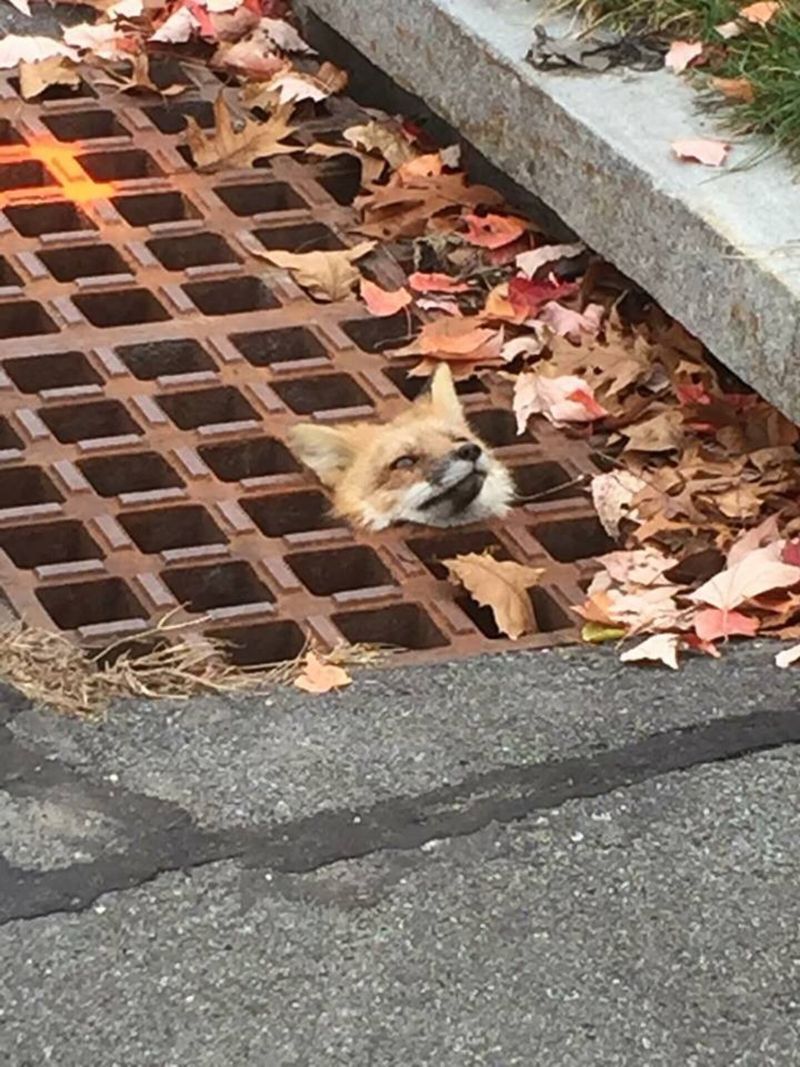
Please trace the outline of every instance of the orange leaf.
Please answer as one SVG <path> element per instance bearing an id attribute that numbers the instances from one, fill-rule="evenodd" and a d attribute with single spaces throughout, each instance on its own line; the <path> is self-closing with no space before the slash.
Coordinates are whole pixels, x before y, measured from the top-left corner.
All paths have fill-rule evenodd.
<path id="1" fill-rule="evenodd" d="M 403 287 L 394 291 L 388 291 L 367 279 L 362 277 L 360 283 L 360 296 L 364 301 L 370 314 L 379 317 L 387 317 L 392 316 L 411 303 L 412 298 L 410 293 Z"/>
<path id="2" fill-rule="evenodd" d="M 429 293 L 435 292 L 456 293 L 467 292 L 472 288 L 467 282 L 460 282 L 443 273 L 424 273 L 416 272 L 409 276 L 408 281 L 410 288 L 416 292 Z"/>
<path id="3" fill-rule="evenodd" d="M 709 81 L 710 86 L 722 93 L 729 99 L 734 99 L 749 103 L 755 99 L 755 91 L 754 87 L 747 77 L 734 78 L 728 78 L 712 77 Z"/>
<path id="4" fill-rule="evenodd" d="M 475 327 L 472 320 L 468 318 L 448 318 L 424 325 L 418 338 L 417 350 L 423 355 L 433 355 L 437 353 L 445 353 L 461 356 L 470 356 L 474 351 L 494 338 L 497 332 L 488 328 Z"/>
<path id="5" fill-rule="evenodd" d="M 703 42 L 691 42 L 679 40 L 673 42 L 665 58 L 665 66 L 679 74 L 703 54 Z"/>
<path id="6" fill-rule="evenodd" d="M 694 138 L 676 140 L 671 143 L 671 147 L 676 156 L 681 160 L 698 162 L 704 165 L 716 167 L 721 166 L 725 161 L 731 147 L 728 143 L 710 139 Z"/>
<path id="7" fill-rule="evenodd" d="M 712 642 L 720 638 L 732 636 L 754 636 L 760 626 L 757 619 L 748 617 L 738 612 L 715 608 L 709 608 L 697 612 L 694 618 L 694 627 L 698 638 L 703 642 Z"/>
<path id="8" fill-rule="evenodd" d="M 397 173 L 402 179 L 435 177 L 442 173 L 443 166 L 440 154 L 436 152 L 419 156 L 411 159 L 404 163 L 397 169 Z"/>
<path id="9" fill-rule="evenodd" d="M 307 654 L 302 673 L 295 679 L 294 684 L 297 688 L 309 693 L 316 694 L 326 693 L 334 689 L 344 687 L 352 683 L 352 679 L 343 668 L 326 662 L 311 651 Z"/>
<path id="10" fill-rule="evenodd" d="M 463 221 L 468 225 L 468 231 L 464 238 L 470 244 L 491 249 L 501 248 L 516 241 L 526 230 L 525 224 L 519 219 L 491 214 L 480 216 L 473 214 L 463 215 Z"/>
<path id="11" fill-rule="evenodd" d="M 765 26 L 771 21 L 781 8 L 781 3 L 776 0 L 759 0 L 759 2 L 752 3 L 741 9 L 739 15 L 748 21 L 758 25 Z"/>

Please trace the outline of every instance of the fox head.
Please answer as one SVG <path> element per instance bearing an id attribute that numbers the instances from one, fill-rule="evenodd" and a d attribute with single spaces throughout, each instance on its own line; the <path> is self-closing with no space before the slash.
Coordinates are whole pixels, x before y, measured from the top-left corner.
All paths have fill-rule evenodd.
<path id="1" fill-rule="evenodd" d="M 505 514 L 515 493 L 509 471 L 469 428 L 447 364 L 442 363 L 433 375 L 430 390 L 394 420 L 382 425 L 363 423 L 332 427 L 304 423 L 294 428 L 289 437 L 290 448 L 333 492 L 335 512 L 354 523 L 376 531 L 402 521 L 435 526 L 453 526 Z"/>

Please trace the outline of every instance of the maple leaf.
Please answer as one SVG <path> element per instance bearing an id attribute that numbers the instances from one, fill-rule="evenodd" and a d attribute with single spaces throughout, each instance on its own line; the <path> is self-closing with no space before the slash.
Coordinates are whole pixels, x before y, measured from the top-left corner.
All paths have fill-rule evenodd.
<path id="1" fill-rule="evenodd" d="M 659 633 L 647 638 L 638 645 L 623 652 L 620 657 L 622 662 L 659 662 L 674 670 L 678 669 L 677 655 L 680 639 L 679 634 L 667 633 Z"/>
<path id="2" fill-rule="evenodd" d="M 704 48 L 702 42 L 692 42 L 677 40 L 672 43 L 665 57 L 665 66 L 676 73 L 680 73 L 701 56 Z"/>
<path id="3" fill-rule="evenodd" d="M 480 216 L 473 214 L 467 214 L 461 217 L 469 229 L 463 238 L 470 244 L 491 249 L 498 249 L 514 242 L 526 232 L 526 224 L 521 220 L 516 218 L 491 214 Z"/>
<path id="4" fill-rule="evenodd" d="M 429 293 L 435 292 L 446 293 L 460 293 L 470 291 L 472 287 L 468 282 L 459 281 L 443 273 L 426 273 L 414 272 L 408 278 L 408 283 L 411 289 L 416 292 Z"/>
<path id="5" fill-rule="evenodd" d="M 749 22 L 762 26 L 767 25 L 781 9 L 781 3 L 776 0 L 759 0 L 759 2 L 752 3 L 739 10 L 739 17 L 743 18 Z"/>
<path id="6" fill-rule="evenodd" d="M 544 281 L 536 281 L 523 277 L 514 277 L 508 281 L 508 299 L 513 309 L 517 312 L 525 312 L 525 318 L 535 316 L 546 302 L 561 299 L 572 295 L 578 291 L 579 287 L 577 283 L 569 282 L 560 282 L 552 277 Z"/>
<path id="7" fill-rule="evenodd" d="M 360 283 L 360 294 L 366 305 L 369 313 L 377 317 L 387 317 L 395 314 L 410 304 L 412 300 L 411 294 L 403 287 L 393 291 L 386 290 L 362 276 Z"/>
<path id="8" fill-rule="evenodd" d="M 29 36 L 9 34 L 0 39 L 0 69 L 16 68 L 21 62 L 34 63 L 54 57 L 62 56 L 78 62 L 79 54 L 74 48 L 69 47 L 62 41 L 43 36 Z"/>
<path id="9" fill-rule="evenodd" d="M 446 223 L 440 216 L 460 212 L 464 205 L 476 206 L 490 206 L 503 202 L 498 193 L 484 186 L 469 186 L 463 173 L 456 173 L 424 178 L 410 178 L 402 184 L 373 185 L 367 195 L 356 199 L 354 206 L 363 212 L 364 220 L 357 228 L 361 233 L 386 239 L 419 236 L 435 226 L 442 228 Z"/>
<path id="10" fill-rule="evenodd" d="M 590 304 L 581 312 L 566 308 L 554 300 L 544 305 L 539 313 L 539 321 L 550 327 L 557 336 L 566 337 L 578 343 L 584 334 L 594 336 L 599 332 L 605 310 L 601 304 Z"/>
<path id="11" fill-rule="evenodd" d="M 499 561 L 488 555 L 470 553 L 443 561 L 451 578 L 459 581 L 479 604 L 491 609 L 498 629 L 514 641 L 525 634 L 537 631 L 537 622 L 528 590 L 537 584 L 544 572 L 544 568 L 533 568 L 511 561 Z"/>
<path id="12" fill-rule="evenodd" d="M 609 536 L 615 539 L 620 536 L 619 524 L 624 519 L 638 522 L 641 518 L 633 503 L 635 495 L 647 484 L 631 471 L 619 470 L 594 476 L 591 481 L 591 492 L 593 504 L 604 529 Z"/>
<path id="13" fill-rule="evenodd" d="M 787 668 L 793 664 L 800 661 L 800 643 L 794 646 L 783 650 L 776 654 L 775 659 L 776 666 L 783 669 Z"/>
<path id="14" fill-rule="evenodd" d="M 732 566 L 725 569 L 705 583 L 688 597 L 694 602 L 708 605 L 729 612 L 749 600 L 771 590 L 789 588 L 800 583 L 800 567 L 785 563 L 776 558 L 775 547 L 769 546 L 751 551 Z"/>
<path id="15" fill-rule="evenodd" d="M 80 77 L 75 67 L 64 56 L 55 55 L 41 61 L 29 63 L 24 61 L 20 63 L 19 69 L 20 91 L 23 99 L 28 100 L 34 99 L 52 85 L 63 85 L 71 87 L 76 87 L 80 85 Z"/>
<path id="16" fill-rule="evenodd" d="M 734 636 L 744 636 L 751 637 L 755 635 L 759 627 L 758 620 L 744 615 L 738 611 L 715 608 L 709 608 L 698 611 L 694 618 L 694 626 L 697 637 L 704 642 L 712 642 L 719 639 Z"/>
<path id="17" fill-rule="evenodd" d="M 241 129 L 235 130 L 231 113 L 221 93 L 214 103 L 215 129 L 209 133 L 205 132 L 192 116 L 187 116 L 186 140 L 198 170 L 215 170 L 227 167 L 235 168 L 249 165 L 260 159 L 280 154 L 293 153 L 302 150 L 298 147 L 279 143 L 294 132 L 294 128 L 288 124 L 292 105 L 280 105 L 263 124 L 248 118 Z"/>
<path id="18" fill-rule="evenodd" d="M 708 82 L 712 88 L 720 92 L 728 98 L 750 103 L 755 99 L 755 89 L 751 81 L 745 77 L 733 78 L 711 77 Z"/>
<path id="19" fill-rule="evenodd" d="M 731 148 L 729 143 L 711 139 L 694 138 L 674 140 L 671 144 L 671 148 L 678 159 L 697 162 L 707 166 L 718 167 L 724 163 Z"/>
<path id="20" fill-rule="evenodd" d="M 307 253 L 295 253 L 278 250 L 258 250 L 257 254 L 277 266 L 290 271 L 295 281 L 308 290 L 313 297 L 325 301 L 334 301 L 347 298 L 356 284 L 361 280 L 361 275 L 353 262 L 368 253 L 376 246 L 374 241 L 365 241 L 351 248 L 334 251 L 315 251 Z"/>
<path id="21" fill-rule="evenodd" d="M 591 422 L 606 415 L 607 411 L 597 403 L 592 389 L 582 378 L 570 375 L 551 378 L 536 372 L 522 373 L 515 381 L 513 408 L 516 415 L 518 433 L 523 433 L 532 414 L 542 414 L 555 425 Z"/>
<path id="22" fill-rule="evenodd" d="M 378 152 L 394 170 L 417 155 L 400 130 L 395 126 L 373 120 L 368 123 L 351 127 L 344 131 L 343 136 L 351 145 L 361 148 L 368 152 Z"/>
<path id="23" fill-rule="evenodd" d="M 581 241 L 576 243 L 548 245 L 518 254 L 515 258 L 515 263 L 518 269 L 528 278 L 533 278 L 537 271 L 549 263 L 562 259 L 573 258 L 583 253 L 586 247 Z"/>
<path id="24" fill-rule="evenodd" d="M 335 689 L 345 687 L 352 683 L 352 679 L 342 667 L 326 662 L 313 651 L 309 651 L 306 655 L 302 673 L 295 678 L 294 685 L 298 688 L 310 694 L 323 694 Z"/>

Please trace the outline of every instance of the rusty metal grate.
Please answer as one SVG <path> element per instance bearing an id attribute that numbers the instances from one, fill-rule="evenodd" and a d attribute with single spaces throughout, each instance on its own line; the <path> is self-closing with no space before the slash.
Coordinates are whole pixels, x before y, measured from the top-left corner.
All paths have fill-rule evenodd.
<path id="1" fill-rule="evenodd" d="M 348 156 L 325 162 L 283 156 L 264 168 L 209 176 L 196 173 L 180 141 L 187 113 L 208 126 L 219 80 L 195 66 L 179 74 L 193 89 L 176 100 L 128 106 L 88 72 L 77 98 L 52 89 L 39 106 L 22 102 L 14 77 L 0 81 L 3 144 L 0 148 L 0 405 L 0 585 L 18 613 L 36 624 L 57 627 L 91 643 L 138 631 L 179 604 L 209 632 L 230 639 L 239 663 L 278 661 L 296 655 L 308 635 L 327 647 L 345 640 L 398 643 L 417 661 L 503 648 L 550 645 L 575 636 L 568 605 L 576 601 L 591 556 L 609 545 L 581 491 L 515 509 L 511 519 L 452 532 L 409 527 L 375 535 L 357 534 L 330 518 L 325 493 L 296 464 L 283 442 L 297 418 L 393 417 L 418 387 L 391 352 L 406 340 L 409 322 L 369 319 L 356 301 L 321 305 L 251 253 L 254 247 L 305 250 L 346 246 L 357 175 Z M 521 492 L 531 494 L 595 469 L 586 448 L 543 426 L 517 439 L 507 400 L 485 382 L 471 381 L 461 388 L 472 422 L 514 470 Z M 513 644 L 498 635 L 490 615 L 443 581 L 442 557 L 489 548 L 504 557 L 548 566 L 548 581 L 533 593 L 541 634 Z M 307 144 L 363 117 L 347 100 L 320 106 L 300 134 Z M 373 277 L 389 288 L 404 275 L 382 250 L 369 261 Z"/>

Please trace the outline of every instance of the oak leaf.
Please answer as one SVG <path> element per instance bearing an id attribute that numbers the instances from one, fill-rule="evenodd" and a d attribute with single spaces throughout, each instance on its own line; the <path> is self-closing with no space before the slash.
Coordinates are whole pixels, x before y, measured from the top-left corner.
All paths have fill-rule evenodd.
<path id="1" fill-rule="evenodd" d="M 325 661 L 311 650 L 306 655 L 302 672 L 294 679 L 294 685 L 305 692 L 313 694 L 323 694 L 335 689 L 345 687 L 352 683 L 352 679 L 342 667 Z"/>
<path id="2" fill-rule="evenodd" d="M 362 277 L 360 283 L 360 296 L 364 301 L 370 314 L 379 317 L 388 317 L 394 315 L 412 302 L 411 294 L 403 287 L 393 291 L 388 291 L 367 279 Z"/>
<path id="3" fill-rule="evenodd" d="M 669 633 L 660 633 L 647 638 L 638 645 L 623 652 L 620 657 L 622 662 L 659 662 L 674 670 L 678 669 L 677 655 L 680 639 L 679 634 Z"/>
<path id="4" fill-rule="evenodd" d="M 292 105 L 281 105 L 262 123 L 246 118 L 241 129 L 235 129 L 231 113 L 221 93 L 214 103 L 215 129 L 207 134 L 192 116 L 187 116 L 186 140 L 198 170 L 215 170 L 227 167 L 236 168 L 253 164 L 257 160 L 276 155 L 298 152 L 301 148 L 280 143 L 294 132 L 294 127 L 289 126 Z"/>
<path id="5" fill-rule="evenodd" d="M 333 251 L 315 251 L 307 253 L 296 253 L 278 250 L 258 250 L 257 254 L 277 266 L 290 271 L 294 280 L 314 297 L 323 301 L 335 301 L 347 298 L 355 286 L 361 279 L 361 275 L 354 262 L 369 253 L 375 246 L 375 242 L 365 241 L 351 248 Z"/>
<path id="6" fill-rule="evenodd" d="M 55 55 L 40 61 L 31 63 L 25 62 L 20 63 L 19 69 L 20 91 L 23 99 L 28 100 L 34 99 L 48 88 L 54 85 L 62 85 L 70 87 L 76 87 L 80 85 L 80 77 L 75 67 L 63 55 Z"/>
<path id="7" fill-rule="evenodd" d="M 512 243 L 520 238 L 527 228 L 523 221 L 512 217 L 489 214 L 482 216 L 474 214 L 467 214 L 462 217 L 468 228 L 464 238 L 470 244 L 491 249 L 497 249 Z"/>
<path id="8" fill-rule="evenodd" d="M 460 582 L 478 604 L 491 608 L 498 629 L 515 641 L 524 634 L 537 632 L 537 622 L 528 590 L 539 582 L 545 569 L 528 567 L 512 561 L 499 561 L 488 555 L 470 553 L 448 560 L 443 560 L 451 578 Z"/>

